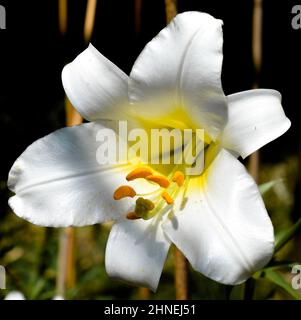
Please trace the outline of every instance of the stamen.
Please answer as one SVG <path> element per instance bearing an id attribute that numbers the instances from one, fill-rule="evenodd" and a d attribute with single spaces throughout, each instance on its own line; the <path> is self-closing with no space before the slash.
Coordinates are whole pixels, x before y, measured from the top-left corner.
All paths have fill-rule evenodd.
<path id="1" fill-rule="evenodd" d="M 184 183 L 185 178 L 184 174 L 180 171 L 176 171 L 172 179 L 172 181 L 177 183 L 180 188 Z"/>
<path id="2" fill-rule="evenodd" d="M 151 176 L 147 176 L 146 179 L 150 181 L 154 182 L 161 186 L 161 187 L 166 188 L 170 185 L 170 183 L 166 177 L 157 175 L 149 175 Z"/>
<path id="3" fill-rule="evenodd" d="M 127 180 L 130 181 L 131 181 L 138 178 L 146 178 L 148 176 L 152 175 L 152 170 L 150 168 L 146 167 L 139 167 L 141 168 L 137 168 L 130 172 L 126 177 Z"/>
<path id="4" fill-rule="evenodd" d="M 169 205 L 173 204 L 174 199 L 173 201 L 173 199 L 167 191 L 163 191 L 161 195 L 162 197 L 167 203 Z"/>
<path id="5" fill-rule="evenodd" d="M 154 209 L 155 207 L 154 203 L 150 200 L 140 197 L 136 200 L 136 203 L 135 212 L 138 216 L 142 216 L 146 214 L 150 211 Z"/>
<path id="6" fill-rule="evenodd" d="M 126 197 L 130 197 L 132 198 L 136 196 L 136 192 L 135 191 L 132 187 L 128 186 L 120 186 L 120 187 L 116 189 L 113 195 L 114 200 L 119 200 Z"/>
<path id="7" fill-rule="evenodd" d="M 127 214 L 126 218 L 130 220 L 142 219 L 141 218 L 141 216 L 138 216 L 135 212 L 131 212 Z"/>

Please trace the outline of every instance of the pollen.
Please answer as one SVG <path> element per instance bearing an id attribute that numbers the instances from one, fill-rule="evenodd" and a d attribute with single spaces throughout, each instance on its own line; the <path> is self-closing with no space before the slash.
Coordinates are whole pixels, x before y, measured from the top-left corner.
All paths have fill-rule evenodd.
<path id="1" fill-rule="evenodd" d="M 156 183 L 161 186 L 161 187 L 166 188 L 170 185 L 170 183 L 166 177 L 158 175 L 150 175 L 146 177 L 147 180 Z"/>
<path id="2" fill-rule="evenodd" d="M 132 187 L 128 186 L 120 186 L 120 187 L 116 189 L 113 195 L 114 200 L 119 200 L 126 197 L 130 197 L 132 198 L 136 196 L 136 192 L 135 191 Z"/>
<path id="3" fill-rule="evenodd" d="M 184 174 L 180 171 L 176 171 L 172 179 L 173 182 L 176 182 L 179 187 L 181 187 L 184 183 L 185 178 Z"/>
<path id="4" fill-rule="evenodd" d="M 163 191 L 161 195 L 164 200 L 165 200 L 168 205 L 174 204 L 173 203 L 174 200 L 173 199 L 167 191 Z"/>
<path id="5" fill-rule="evenodd" d="M 127 214 L 126 217 L 127 219 L 132 220 L 141 219 L 141 216 L 137 215 L 135 212 L 131 212 Z"/>
<path id="6" fill-rule="evenodd" d="M 138 178 L 145 178 L 152 175 L 152 170 L 150 168 L 146 167 L 140 167 L 138 168 L 137 168 L 132 171 L 126 176 L 126 180 L 130 181 L 134 180 Z"/>

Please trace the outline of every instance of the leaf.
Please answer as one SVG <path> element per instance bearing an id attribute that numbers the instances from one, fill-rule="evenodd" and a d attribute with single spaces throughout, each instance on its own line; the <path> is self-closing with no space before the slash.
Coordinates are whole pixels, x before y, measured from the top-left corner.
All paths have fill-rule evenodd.
<path id="1" fill-rule="evenodd" d="M 264 268 L 254 273 L 253 278 L 256 279 L 261 278 L 264 273 L 264 272 L 272 270 L 273 271 L 275 271 L 281 269 L 291 269 L 296 263 L 297 262 L 287 261 L 281 261 L 271 260 Z"/>
<path id="2" fill-rule="evenodd" d="M 259 186 L 259 190 L 262 196 L 266 194 L 269 191 L 278 183 L 282 181 L 281 179 L 276 179 L 278 180 L 273 180 L 269 182 L 264 183 L 260 185 Z"/>
<path id="3" fill-rule="evenodd" d="M 301 217 L 295 224 L 288 228 L 277 233 L 275 239 L 275 246 L 274 253 L 278 252 L 284 245 L 294 237 L 301 227 Z"/>
<path id="4" fill-rule="evenodd" d="M 285 290 L 288 293 L 295 299 L 297 300 L 301 300 L 301 294 L 296 290 L 292 288 L 291 284 L 287 282 L 279 272 L 271 270 L 268 270 L 263 273 L 263 277 L 267 279 L 278 286 Z"/>

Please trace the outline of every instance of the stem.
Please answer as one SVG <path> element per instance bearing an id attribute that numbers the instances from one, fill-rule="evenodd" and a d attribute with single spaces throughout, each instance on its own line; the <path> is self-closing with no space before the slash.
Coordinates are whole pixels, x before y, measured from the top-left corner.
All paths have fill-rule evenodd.
<path id="1" fill-rule="evenodd" d="M 261 70 L 262 64 L 262 0 L 254 0 L 253 9 L 253 32 L 252 47 L 253 61 L 255 69 L 256 75 L 254 83 L 252 88 L 258 88 L 259 78 Z M 256 183 L 257 182 L 258 184 L 259 178 L 260 156 L 259 151 L 257 151 L 250 155 L 249 166 L 249 170 Z M 254 292 L 255 286 L 255 281 L 252 277 L 246 281 L 245 285 L 244 300 L 252 300 Z"/>
<path id="2" fill-rule="evenodd" d="M 253 15 L 253 36 L 252 43 L 253 61 L 256 73 L 256 81 L 258 84 L 258 79 L 261 71 L 262 63 L 262 15 L 263 17 L 262 10 L 262 0 L 254 0 Z"/>
<path id="3" fill-rule="evenodd" d="M 138 293 L 139 299 L 144 300 L 149 300 L 150 298 L 150 290 L 148 288 L 144 287 L 140 287 L 138 291 Z"/>
<path id="4" fill-rule="evenodd" d="M 69 289 L 73 288 L 75 285 L 75 280 L 76 276 L 75 269 L 75 229 L 74 229 L 70 227 L 65 229 L 65 230 L 67 241 L 66 248 L 67 246 L 66 265 L 66 288 Z"/>
<path id="5" fill-rule="evenodd" d="M 188 298 L 188 270 L 187 263 L 186 259 L 180 250 L 175 247 L 174 258 L 175 256 L 175 282 L 176 296 L 176 300 L 187 300 Z"/>
<path id="6" fill-rule="evenodd" d="M 135 0 L 135 31 L 137 35 L 141 32 L 141 16 L 142 4 L 142 0 Z"/>
<path id="7" fill-rule="evenodd" d="M 56 289 L 57 295 L 65 297 L 66 293 L 66 289 L 74 288 L 76 275 L 75 270 L 75 233 L 73 228 L 69 227 L 61 231 L 59 247 L 58 270 Z M 90 40 L 94 25 L 97 0 L 88 0 L 87 5 L 85 22 L 84 27 L 84 39 L 87 44 Z M 66 126 L 72 126 L 81 124 L 83 120 L 81 116 L 71 104 L 66 96 L 65 102 L 66 118 Z M 59 28 L 62 35 L 66 34 L 67 26 L 68 10 L 67 0 L 59 0 Z"/>
<path id="8" fill-rule="evenodd" d="M 97 0 L 88 0 L 87 5 L 85 21 L 84 28 L 84 39 L 86 44 L 89 43 L 89 42 L 91 38 L 94 26 L 95 20 L 95 16 L 97 4 Z"/>
<path id="9" fill-rule="evenodd" d="M 250 155 L 249 162 L 249 171 L 255 182 L 258 183 L 259 179 L 259 174 L 260 160 L 260 156 L 259 151 L 255 151 L 254 153 Z"/>
<path id="10" fill-rule="evenodd" d="M 59 247 L 59 253 L 58 266 L 56 292 L 57 290 L 57 295 L 66 298 L 66 289 L 70 289 L 74 287 L 75 283 L 75 270 L 74 265 L 75 257 L 74 242 L 75 238 L 74 233 L 74 229 L 70 227 L 69 228 L 65 228 L 61 231 Z"/>
<path id="11" fill-rule="evenodd" d="M 253 35 L 252 42 L 252 50 L 253 60 L 255 71 L 255 80 L 253 86 L 254 89 L 258 88 L 259 78 L 261 70 L 262 64 L 262 0 L 254 0 L 253 11 L 253 26 L 252 31 Z M 255 181 L 258 182 L 259 180 L 259 172 L 260 160 L 259 151 L 255 151 L 250 157 L 249 166 L 249 170 Z"/>
<path id="12" fill-rule="evenodd" d="M 66 122 L 66 126 L 72 126 L 81 124 L 83 120 L 81 116 L 72 105 L 68 98 L 66 96 L 65 100 L 65 104 Z"/>
<path id="13" fill-rule="evenodd" d="M 67 11 L 68 5 L 67 0 L 58 0 L 58 7 L 59 25 L 59 30 L 62 36 L 63 36 L 66 34 L 67 28 Z"/>
<path id="14" fill-rule="evenodd" d="M 167 24 L 176 16 L 177 12 L 177 0 L 165 0 L 165 6 L 166 16 L 166 20 Z"/>

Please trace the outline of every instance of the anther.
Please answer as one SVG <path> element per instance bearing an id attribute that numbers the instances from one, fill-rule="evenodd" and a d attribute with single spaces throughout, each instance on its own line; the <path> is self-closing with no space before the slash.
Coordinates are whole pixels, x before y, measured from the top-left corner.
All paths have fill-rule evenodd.
<path id="1" fill-rule="evenodd" d="M 120 186 L 120 187 L 116 189 L 113 195 L 114 200 L 119 200 L 126 197 L 130 197 L 132 198 L 136 196 L 136 192 L 135 191 L 132 187 L 128 186 Z"/>
<path id="2" fill-rule="evenodd" d="M 158 175 L 149 175 L 151 176 L 147 176 L 146 179 L 153 182 L 158 184 L 159 185 L 164 188 L 167 188 L 170 184 L 170 183 L 166 177 Z"/>
<path id="3" fill-rule="evenodd" d="M 172 179 L 173 182 L 176 182 L 179 187 L 181 187 L 184 183 L 185 178 L 184 174 L 180 171 L 176 171 Z"/>
<path id="4" fill-rule="evenodd" d="M 127 180 L 130 181 L 131 181 L 138 178 L 146 178 L 148 176 L 152 175 L 152 170 L 150 168 L 146 167 L 139 167 L 130 172 L 126 177 Z"/>
<path id="5" fill-rule="evenodd" d="M 174 199 L 173 201 L 173 199 L 168 192 L 164 190 L 161 195 L 162 197 L 167 203 L 169 205 L 173 204 Z"/>
<path id="6" fill-rule="evenodd" d="M 131 212 L 127 214 L 126 218 L 130 220 L 142 219 L 141 218 L 141 216 L 138 216 L 135 212 Z"/>

